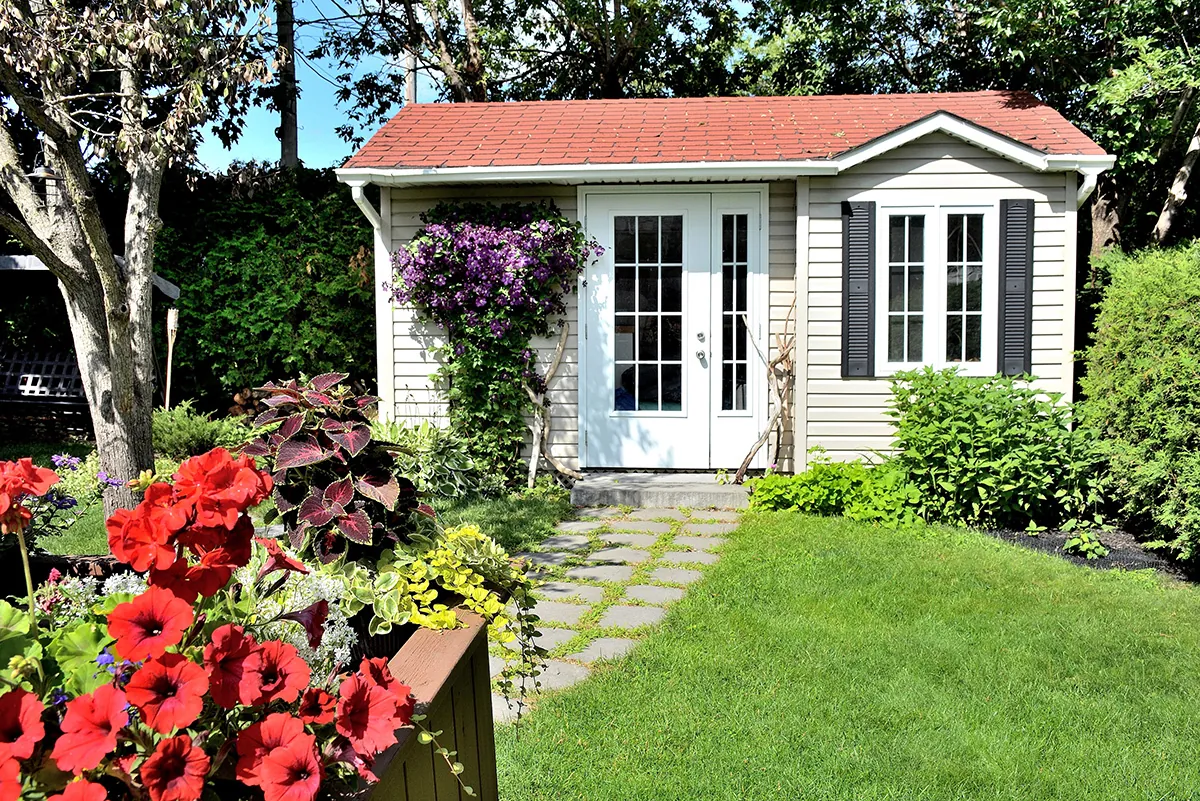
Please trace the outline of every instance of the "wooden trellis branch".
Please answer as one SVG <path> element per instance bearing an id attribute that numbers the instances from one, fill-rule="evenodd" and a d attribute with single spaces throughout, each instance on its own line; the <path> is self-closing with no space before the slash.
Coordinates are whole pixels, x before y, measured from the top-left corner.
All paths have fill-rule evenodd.
<path id="1" fill-rule="evenodd" d="M 549 444 L 549 436 L 551 428 L 551 416 L 545 402 L 551 380 L 558 370 L 565 352 L 569 331 L 569 322 L 563 321 L 555 355 L 545 374 L 544 389 L 541 393 L 535 392 L 527 383 L 523 383 L 523 387 L 535 407 L 535 412 L 529 425 L 532 436 L 532 440 L 528 471 L 527 486 L 533 488 L 540 458 L 544 458 L 558 473 L 578 480 L 582 478 L 582 474 L 567 467 L 551 454 Z"/>
<path id="2" fill-rule="evenodd" d="M 797 299 L 793 300 L 785 319 L 783 331 L 775 336 L 777 355 L 768 361 L 753 337 L 749 336 L 750 324 L 743 314 L 743 321 L 746 325 L 747 334 L 760 359 L 767 367 L 768 386 L 776 401 L 774 410 L 760 436 L 752 446 L 733 478 L 733 483 L 740 484 L 757 454 L 770 438 L 772 433 L 776 433 L 776 453 L 778 454 L 781 444 L 786 413 L 790 408 L 790 398 L 787 390 L 793 385 L 795 376 L 795 353 L 797 337 L 794 327 Z"/>

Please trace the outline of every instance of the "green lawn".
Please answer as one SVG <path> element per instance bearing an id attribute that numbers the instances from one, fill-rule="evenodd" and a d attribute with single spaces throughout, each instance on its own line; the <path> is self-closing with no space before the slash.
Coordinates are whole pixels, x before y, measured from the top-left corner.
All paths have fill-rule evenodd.
<path id="1" fill-rule="evenodd" d="M 509 552 L 513 553 L 530 548 L 552 534 L 556 523 L 574 516 L 574 511 L 565 492 L 560 495 L 542 494 L 528 495 L 514 494 L 497 498 L 480 498 L 476 496 L 453 499 L 440 499 L 433 502 L 441 523 L 448 527 L 464 523 L 475 523 Z"/>
<path id="2" fill-rule="evenodd" d="M 749 518 L 725 548 L 723 558 L 668 616 L 661 629 L 629 656 L 576 687 L 544 699 L 516 734 L 510 726 L 497 732 L 502 797 L 508 801 L 586 799 L 605 801 L 688 799 L 855 799 L 1193 799 L 1200 793 L 1200 695 L 1200 592 L 1143 573 L 1097 572 L 970 533 L 931 529 L 923 534 L 884 531 L 843 520 L 779 514 Z"/>

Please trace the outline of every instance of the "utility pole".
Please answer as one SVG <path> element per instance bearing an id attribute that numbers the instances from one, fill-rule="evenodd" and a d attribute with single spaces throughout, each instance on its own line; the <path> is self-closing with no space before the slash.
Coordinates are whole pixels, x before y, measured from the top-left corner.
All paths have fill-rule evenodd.
<path id="1" fill-rule="evenodd" d="M 284 52 L 284 60 L 280 67 L 278 76 L 279 84 L 276 94 L 276 101 L 280 116 L 279 136 L 281 147 L 281 165 L 285 168 L 294 168 L 299 166 L 297 105 L 298 93 L 295 62 L 296 58 L 294 35 L 294 15 L 293 0 L 276 0 L 277 35 L 279 47 Z"/>

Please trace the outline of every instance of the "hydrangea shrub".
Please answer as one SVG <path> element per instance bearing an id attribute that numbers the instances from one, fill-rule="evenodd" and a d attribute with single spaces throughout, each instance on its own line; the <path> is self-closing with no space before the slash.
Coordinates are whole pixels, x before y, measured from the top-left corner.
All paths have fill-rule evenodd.
<path id="1" fill-rule="evenodd" d="M 448 402 L 451 427 L 467 439 L 473 455 L 486 469 L 512 477 L 519 473 L 520 453 L 526 430 L 524 415 L 532 408 L 525 384 L 539 394 L 545 389 L 531 339 L 550 335 L 566 310 L 566 301 L 588 259 L 600 253 L 599 245 L 585 237 L 580 223 L 567 219 L 551 204 L 446 203 L 439 204 L 422 216 L 424 226 L 393 258 L 395 303 L 413 306 L 422 317 L 445 331 L 446 343 L 439 351 L 444 365 L 434 377 L 443 386 Z"/>

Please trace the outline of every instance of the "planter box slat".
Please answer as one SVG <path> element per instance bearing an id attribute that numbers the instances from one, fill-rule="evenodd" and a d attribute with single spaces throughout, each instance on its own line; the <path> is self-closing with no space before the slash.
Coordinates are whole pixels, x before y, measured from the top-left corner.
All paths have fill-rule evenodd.
<path id="1" fill-rule="evenodd" d="M 486 623 L 476 614 L 460 609 L 456 611 L 466 627 L 449 631 L 417 630 L 389 663 L 392 674 L 413 688 L 417 712 L 428 716 L 424 724 L 430 731 L 443 731 L 437 738 L 442 747 L 459 752 L 454 759 L 464 764 L 463 781 L 472 787 L 481 801 L 496 801 L 498 796 L 488 660 Z M 408 726 L 397 733 L 399 743 L 377 759 L 375 769 L 380 781 L 372 788 L 371 801 L 466 801 L 467 797 L 442 757 L 436 754 L 433 746 L 417 743 L 414 728 Z"/>

